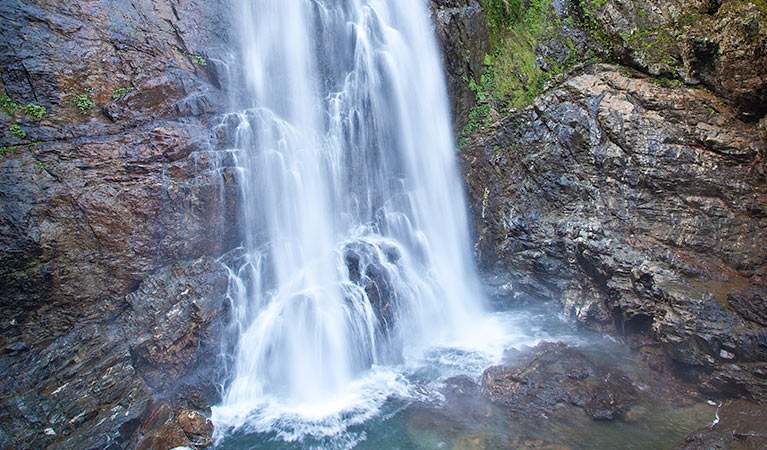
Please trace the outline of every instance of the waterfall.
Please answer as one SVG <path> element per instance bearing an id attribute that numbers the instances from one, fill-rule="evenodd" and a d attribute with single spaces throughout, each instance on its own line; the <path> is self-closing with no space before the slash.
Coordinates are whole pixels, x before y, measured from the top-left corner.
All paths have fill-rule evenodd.
<path id="1" fill-rule="evenodd" d="M 241 173 L 246 257 L 231 273 L 232 318 L 237 341 L 222 403 L 214 408 L 213 418 L 218 430 L 248 426 L 255 431 L 285 431 L 283 438 L 296 440 L 303 432 L 318 433 L 299 424 L 324 424 L 326 434 L 370 416 L 385 398 L 403 386 L 400 376 L 386 368 L 401 367 L 431 348 L 475 341 L 485 312 L 472 259 L 464 196 L 458 172 L 442 68 L 425 1 L 399 0 L 237 0 L 241 56 L 248 107 L 225 118 L 234 124 L 236 161 Z"/>

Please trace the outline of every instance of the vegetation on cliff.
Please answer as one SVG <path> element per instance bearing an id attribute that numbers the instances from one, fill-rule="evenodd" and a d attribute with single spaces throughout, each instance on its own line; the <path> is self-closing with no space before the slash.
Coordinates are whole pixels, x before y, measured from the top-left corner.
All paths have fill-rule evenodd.
<path id="1" fill-rule="evenodd" d="M 619 2 L 608 0 L 571 0 L 567 2 L 553 2 L 549 0 L 482 0 L 490 35 L 490 50 L 484 59 L 486 71 L 477 79 L 465 79 L 468 88 L 476 93 L 475 105 L 462 132 L 461 148 L 465 145 L 470 134 L 492 122 L 532 103 L 535 97 L 564 79 L 562 75 L 583 66 L 599 62 L 608 62 L 625 66 L 628 74 L 633 70 L 653 79 L 656 84 L 671 86 L 687 85 L 704 87 L 722 98 L 723 102 L 737 109 L 744 120 L 755 121 L 767 112 L 767 91 L 760 75 L 767 69 L 762 55 L 767 54 L 766 2 L 762 0 L 713 2 L 705 0 L 673 0 L 663 7 L 646 0 Z"/>

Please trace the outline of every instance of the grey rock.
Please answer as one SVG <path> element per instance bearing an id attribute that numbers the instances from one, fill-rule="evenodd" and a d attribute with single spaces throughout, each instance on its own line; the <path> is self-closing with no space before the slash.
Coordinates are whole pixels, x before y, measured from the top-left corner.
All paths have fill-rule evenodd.
<path id="1" fill-rule="evenodd" d="M 763 312 L 753 299 L 736 293 L 747 288 L 761 292 L 767 267 L 763 243 L 767 241 L 767 186 L 763 164 L 758 156 L 763 148 L 755 124 L 739 121 L 737 112 L 723 107 L 714 115 L 706 105 L 719 104 L 712 94 L 691 87 L 663 88 L 646 78 L 630 78 L 616 67 L 603 65 L 583 69 L 535 100 L 533 106 L 507 116 L 474 136 L 461 154 L 476 225 L 478 256 L 488 270 L 506 269 L 519 291 L 560 301 L 567 315 L 588 327 L 611 332 L 649 334 L 659 341 L 675 362 L 691 369 L 703 391 L 765 397 L 767 384 L 759 375 L 767 366 L 767 329 L 757 321 Z M 717 139 L 700 140 L 700 129 L 715 129 Z M 731 292 L 736 302 L 727 305 Z"/>
<path id="2" fill-rule="evenodd" d="M 515 352 L 503 365 L 487 368 L 483 374 L 483 390 L 492 402 L 509 408 L 513 414 L 533 414 L 550 413 L 559 405 L 564 403 L 583 408 L 587 415 L 594 420 L 603 420 L 616 418 L 626 412 L 633 402 L 637 400 L 637 392 L 629 378 L 615 369 L 609 369 L 596 363 L 577 350 L 568 347 L 562 343 L 545 342 L 527 351 Z"/>
<path id="3" fill-rule="evenodd" d="M 436 33 L 441 49 L 451 103 L 451 110 L 454 121 L 454 130 L 460 132 L 467 123 L 469 111 L 476 104 L 476 94 L 469 89 L 469 79 L 479 80 L 485 69 L 483 65 L 485 54 L 490 51 L 489 37 L 486 18 L 479 0 L 431 0 L 430 4 Z"/>

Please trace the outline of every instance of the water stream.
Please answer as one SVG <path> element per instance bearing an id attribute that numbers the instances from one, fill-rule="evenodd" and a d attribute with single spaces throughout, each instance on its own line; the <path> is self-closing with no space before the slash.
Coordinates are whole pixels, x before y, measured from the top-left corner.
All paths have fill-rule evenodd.
<path id="1" fill-rule="evenodd" d="M 480 354 L 501 350 L 509 328 L 485 311 L 471 254 L 464 197 L 456 165 L 445 84 L 425 2 L 405 0 L 237 0 L 241 55 L 249 107 L 226 118 L 236 121 L 235 155 L 242 174 L 246 260 L 232 269 L 231 295 L 237 342 L 232 370 L 222 403 L 214 409 L 213 418 L 219 430 L 249 429 L 256 432 L 278 432 L 286 440 L 337 433 L 376 414 L 386 399 L 396 393 L 407 397 L 411 388 L 400 369 L 419 360 L 435 348 L 453 348 Z"/>

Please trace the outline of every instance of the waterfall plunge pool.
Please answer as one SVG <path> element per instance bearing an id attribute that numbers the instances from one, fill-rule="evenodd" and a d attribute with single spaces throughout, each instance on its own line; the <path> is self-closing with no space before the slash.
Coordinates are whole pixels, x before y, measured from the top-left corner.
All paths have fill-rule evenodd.
<path id="1" fill-rule="evenodd" d="M 350 386 L 350 398 L 344 399 L 354 408 L 331 413 L 339 405 L 303 410 L 297 409 L 292 416 L 265 402 L 265 409 L 253 414 L 263 414 L 261 424 L 268 424 L 272 429 L 257 431 L 259 420 L 249 422 L 238 429 L 230 429 L 220 433 L 216 448 L 228 450 L 263 449 L 382 449 L 419 450 L 443 449 L 458 450 L 504 449 L 673 449 L 682 443 L 685 436 L 693 431 L 711 424 L 717 408 L 700 399 L 688 398 L 687 402 L 680 404 L 677 398 L 654 401 L 640 401 L 633 405 L 624 416 L 611 420 L 591 420 L 579 407 L 561 404 L 552 415 L 534 411 L 524 420 L 509 415 L 505 408 L 493 404 L 483 397 L 446 398 L 446 388 L 455 377 L 466 376 L 481 385 L 481 371 L 500 360 L 499 349 L 533 346 L 542 341 L 560 341 L 583 352 L 591 358 L 619 368 L 639 380 L 658 376 L 653 371 L 637 360 L 624 344 L 606 335 L 578 330 L 561 315 L 559 305 L 542 303 L 492 314 L 493 323 L 506 323 L 504 342 L 498 340 L 478 349 L 436 348 L 425 351 L 420 357 L 400 366 L 373 368 L 357 386 Z M 274 414 L 282 415 L 280 421 L 274 421 Z M 652 388 L 639 385 L 640 390 Z"/>

